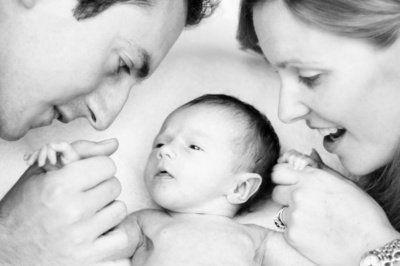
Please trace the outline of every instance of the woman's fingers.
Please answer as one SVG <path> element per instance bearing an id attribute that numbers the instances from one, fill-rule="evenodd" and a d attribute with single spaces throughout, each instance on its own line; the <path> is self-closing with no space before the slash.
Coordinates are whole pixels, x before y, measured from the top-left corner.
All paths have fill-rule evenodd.
<path id="1" fill-rule="evenodd" d="M 300 172 L 292 168 L 289 164 L 285 163 L 281 163 L 274 166 L 272 172 L 272 180 L 275 184 L 282 185 L 291 185 L 296 184 L 299 180 Z"/>
<path id="2" fill-rule="evenodd" d="M 283 185 L 279 185 L 275 187 L 272 193 L 272 200 L 275 202 L 285 206 L 290 206 L 291 196 L 293 188 L 293 186 L 287 185 L 289 186 Z"/>

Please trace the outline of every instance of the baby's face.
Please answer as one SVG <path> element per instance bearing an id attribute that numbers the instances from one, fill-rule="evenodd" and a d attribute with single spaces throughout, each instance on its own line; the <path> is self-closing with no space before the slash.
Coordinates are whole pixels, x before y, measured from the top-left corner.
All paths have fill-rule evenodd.
<path id="1" fill-rule="evenodd" d="M 148 159 L 145 172 L 145 183 L 148 191 L 156 203 L 166 209 L 178 212 L 207 213 L 226 200 L 226 195 L 229 190 L 234 188 L 236 184 L 236 176 L 233 171 L 235 164 L 235 159 L 238 155 L 236 150 L 243 128 L 229 116 L 228 112 L 220 107 L 199 105 L 184 108 L 176 111 L 167 118 L 154 142 L 152 151 Z"/>

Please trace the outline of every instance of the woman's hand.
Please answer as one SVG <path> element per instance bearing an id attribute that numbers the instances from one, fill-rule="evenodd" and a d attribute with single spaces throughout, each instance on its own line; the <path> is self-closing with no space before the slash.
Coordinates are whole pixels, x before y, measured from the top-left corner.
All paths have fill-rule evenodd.
<path id="1" fill-rule="evenodd" d="M 282 160 L 281 163 L 275 166 L 272 176 L 273 180 L 277 185 L 273 192 L 273 200 L 280 204 L 288 206 L 283 213 L 283 220 L 288 225 L 284 233 L 287 241 L 302 254 L 319 265 L 358 265 L 363 253 L 383 245 L 399 237 L 399 233 L 394 230 L 381 207 L 366 193 L 351 181 L 340 174 L 320 163 L 318 168 L 307 167 L 298 171 Z"/>

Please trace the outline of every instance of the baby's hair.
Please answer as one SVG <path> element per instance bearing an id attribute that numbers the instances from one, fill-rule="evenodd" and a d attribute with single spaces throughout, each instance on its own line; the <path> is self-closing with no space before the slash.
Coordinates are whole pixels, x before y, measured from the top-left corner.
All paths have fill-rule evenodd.
<path id="1" fill-rule="evenodd" d="M 242 171 L 259 174 L 262 179 L 262 183 L 256 193 L 245 203 L 238 210 L 237 214 L 254 211 L 259 205 L 271 196 L 273 186 L 270 177 L 273 166 L 276 164 L 280 153 L 280 146 L 278 137 L 267 117 L 251 105 L 240 100 L 232 96 L 221 94 L 208 94 L 197 98 L 187 103 L 179 108 L 184 108 L 194 106 L 205 105 L 214 106 L 227 109 L 229 115 L 237 121 L 244 125 L 245 131 L 242 138 L 238 142 L 239 151 L 238 152 L 239 156 L 234 171 Z"/>

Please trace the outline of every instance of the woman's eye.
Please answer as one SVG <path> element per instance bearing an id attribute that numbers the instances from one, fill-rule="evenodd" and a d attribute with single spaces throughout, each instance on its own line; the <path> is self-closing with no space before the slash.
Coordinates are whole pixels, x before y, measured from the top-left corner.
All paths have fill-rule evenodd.
<path id="1" fill-rule="evenodd" d="M 317 74 L 317 75 L 305 77 L 306 76 L 299 76 L 299 82 L 304 84 L 305 85 L 310 88 L 312 88 L 318 85 L 319 80 L 321 75 L 319 74 Z"/>
<path id="2" fill-rule="evenodd" d="M 131 72 L 130 68 L 121 57 L 119 60 L 119 62 L 117 70 L 117 74 L 125 73 L 129 75 L 130 75 Z"/>
<path id="3" fill-rule="evenodd" d="M 195 145 L 190 145 L 189 148 L 195 150 L 201 151 L 202 149 L 199 147 Z"/>

